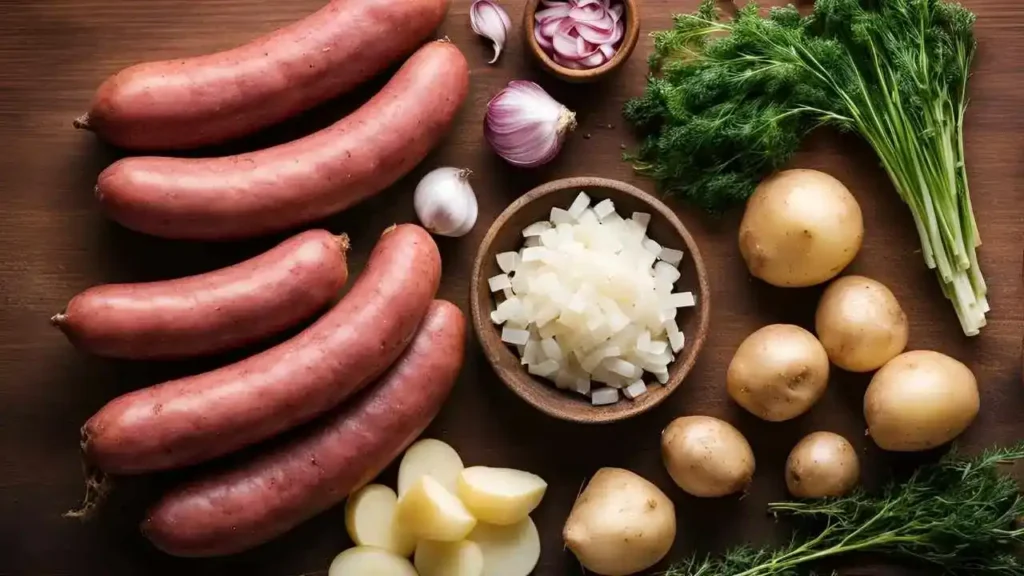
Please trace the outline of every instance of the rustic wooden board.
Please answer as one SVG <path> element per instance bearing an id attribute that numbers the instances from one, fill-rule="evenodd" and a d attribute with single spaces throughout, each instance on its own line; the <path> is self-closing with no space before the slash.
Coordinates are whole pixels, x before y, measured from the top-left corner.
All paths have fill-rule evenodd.
<path id="1" fill-rule="evenodd" d="M 83 490 L 78 459 L 78 427 L 99 407 L 119 393 L 222 363 L 226 358 L 188 364 L 120 363 L 95 360 L 75 351 L 46 321 L 77 291 L 98 283 L 158 279 L 209 270 L 255 254 L 277 240 L 215 246 L 161 241 L 127 232 L 101 219 L 91 193 L 96 174 L 118 155 L 69 126 L 102 78 L 135 61 L 203 53 L 236 44 L 315 10 L 322 0 L 144 0 L 1 0 L 0 9 L 0 345 L 0 575 L 254 574 L 280 576 L 323 572 L 333 555 L 346 546 L 341 508 L 332 510 L 264 548 L 232 558 L 200 561 L 173 559 L 153 550 L 134 528 L 145 505 L 180 474 L 122 482 L 102 516 L 87 525 L 61 518 L 61 513 L 77 504 Z M 662 486 L 677 502 L 681 531 L 673 557 L 736 545 L 784 540 L 786 531 L 763 514 L 764 503 L 784 496 L 783 463 L 789 448 L 805 433 L 823 428 L 844 433 L 863 451 L 867 478 L 873 483 L 921 458 L 880 454 L 864 436 L 860 402 L 866 378 L 836 375 L 825 400 L 807 416 L 787 424 L 767 425 L 741 412 L 725 395 L 723 374 L 734 349 L 746 335 L 767 322 L 809 323 L 818 290 L 774 291 L 749 279 L 735 246 L 736 214 L 714 223 L 681 205 L 676 207 L 703 247 L 715 298 L 710 338 L 695 371 L 681 391 L 655 412 L 621 425 L 593 428 L 557 422 L 532 410 L 500 385 L 473 341 L 458 389 L 429 433 L 455 444 L 468 463 L 520 467 L 539 473 L 552 483 L 545 503 L 535 516 L 545 541 L 539 576 L 580 575 L 578 564 L 561 548 L 560 529 L 581 483 L 600 466 L 633 468 Z M 936 349 L 962 358 L 978 373 L 983 390 L 983 414 L 963 441 L 971 449 L 1024 437 L 1019 415 L 1024 399 L 1020 378 L 1022 237 L 1024 222 L 1019 183 L 1024 175 L 1020 142 L 1024 121 L 1019 105 L 1024 79 L 1024 5 L 1014 0 L 967 0 L 978 16 L 979 54 L 968 124 L 968 155 L 977 214 L 985 242 L 981 258 L 990 283 L 993 312 L 981 338 L 962 338 L 954 315 L 921 260 L 912 223 L 867 147 L 856 138 L 816 134 L 793 164 L 827 170 L 847 183 L 863 205 L 867 224 L 866 246 L 851 270 L 878 278 L 896 291 L 912 321 L 911 347 Z M 622 179 L 652 191 L 651 182 L 634 176 L 619 154 L 634 141 L 619 116 L 622 103 L 642 89 L 650 43 L 646 36 L 625 71 L 601 84 L 583 89 L 562 85 L 540 74 L 526 59 L 518 29 L 500 65 L 488 67 L 489 48 L 472 35 L 468 22 L 469 0 L 457 0 L 442 31 L 464 50 L 473 67 L 472 92 L 455 130 L 422 167 L 382 195 L 324 224 L 353 237 L 353 270 L 359 271 L 375 239 L 388 224 L 412 220 L 411 189 L 426 169 L 444 164 L 473 168 L 481 206 L 479 227 L 465 239 L 440 241 L 446 267 L 441 295 L 466 308 L 471 260 L 489 222 L 513 199 L 537 184 L 559 177 L 593 175 Z M 696 501 L 675 490 L 659 462 L 658 437 L 663 425 L 682 414 L 711 414 L 735 422 L 753 442 L 759 465 L 755 486 L 744 500 Z M 580 127 L 557 162 L 532 173 L 510 169 L 489 152 L 482 139 L 481 120 L 487 99 L 513 78 L 535 79 L 579 113 Z M 309 131 L 340 116 L 370 94 L 372 87 L 241 145 L 250 149 Z M 692 9 L 697 0 L 644 0 L 644 32 L 669 26 L 671 12 Z M 849 574 L 882 574 L 884 570 L 852 566 Z M 504 0 L 517 23 L 520 1 Z"/>

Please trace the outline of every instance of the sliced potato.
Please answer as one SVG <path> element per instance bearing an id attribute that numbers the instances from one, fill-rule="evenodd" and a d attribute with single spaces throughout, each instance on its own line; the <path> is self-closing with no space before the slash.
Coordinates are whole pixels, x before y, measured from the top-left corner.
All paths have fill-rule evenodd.
<path id="1" fill-rule="evenodd" d="M 464 539 L 473 529 L 477 522 L 461 501 L 431 476 L 423 476 L 415 483 L 399 498 L 396 517 L 399 525 L 419 539 L 447 542 L 456 542 Z"/>
<path id="2" fill-rule="evenodd" d="M 417 572 L 409 560 L 379 548 L 366 546 L 361 546 L 346 550 L 337 556 L 332 562 L 328 571 L 328 576 L 417 576 Z"/>
<path id="3" fill-rule="evenodd" d="M 484 568 L 484 559 L 480 546 L 474 542 L 466 540 L 454 543 L 439 542 L 424 540 L 416 547 L 414 564 L 419 576 L 482 576 Z"/>
<path id="4" fill-rule="evenodd" d="M 457 494 L 472 514 L 480 521 L 498 525 L 510 525 L 522 521 L 539 505 L 547 489 L 547 483 L 540 477 L 530 473 L 512 469 L 481 467 L 472 467 L 463 470 L 459 477 Z"/>
<path id="5" fill-rule="evenodd" d="M 415 538 L 395 522 L 398 497 L 391 488 L 378 484 L 371 484 L 351 495 L 346 503 L 346 528 L 351 539 L 359 546 L 372 546 L 384 549 L 404 557 L 411 556 L 416 546 Z"/>
<path id="6" fill-rule="evenodd" d="M 450 492 L 454 494 L 457 490 L 458 477 L 464 468 L 464 464 L 456 451 L 450 445 L 435 439 L 424 439 L 415 443 L 406 451 L 400 464 L 398 476 L 398 496 L 402 495 L 422 477 L 428 475 L 432 477 Z"/>
<path id="7" fill-rule="evenodd" d="M 527 576 L 533 571 L 539 561 L 541 548 L 538 530 L 530 517 L 510 526 L 499 526 L 479 523 L 467 539 L 478 544 L 483 554 L 484 564 L 483 576 Z"/>

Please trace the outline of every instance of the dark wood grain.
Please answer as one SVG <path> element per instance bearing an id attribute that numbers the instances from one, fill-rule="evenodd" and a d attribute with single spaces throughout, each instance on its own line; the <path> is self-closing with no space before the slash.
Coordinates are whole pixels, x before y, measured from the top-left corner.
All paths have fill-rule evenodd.
<path id="1" fill-rule="evenodd" d="M 90 414 L 121 392 L 210 367 L 229 358 L 186 364 L 126 363 L 95 360 L 75 351 L 46 320 L 75 293 L 97 283 L 167 278 L 214 269 L 260 252 L 279 238 L 215 246 L 156 240 L 127 232 L 102 220 L 90 192 L 97 174 L 119 154 L 69 126 L 105 76 L 135 61 L 197 54 L 234 45 L 314 11 L 322 0 L 0 0 L 0 295 L 0 544 L 0 575 L 292 575 L 321 572 L 346 544 L 341 508 L 326 513 L 272 544 L 238 557 L 202 561 L 174 559 L 155 551 L 136 531 L 143 508 L 180 473 L 121 482 L 103 514 L 88 525 L 60 518 L 82 496 L 77 430 Z M 560 528 L 583 481 L 601 465 L 633 468 L 664 488 L 677 501 L 681 532 L 672 556 L 718 551 L 733 544 L 782 541 L 787 532 L 763 514 L 765 502 L 785 496 L 783 468 L 788 449 L 806 432 L 827 429 L 845 434 L 863 454 L 866 479 L 873 484 L 923 458 L 880 453 L 865 436 L 860 404 L 867 378 L 837 373 L 825 398 L 807 417 L 772 426 L 747 415 L 728 400 L 723 379 L 730 356 L 745 336 L 764 324 L 783 321 L 810 326 L 817 290 L 774 290 L 750 279 L 736 248 L 737 214 L 713 222 L 678 204 L 678 213 L 703 248 L 714 297 L 710 336 L 693 374 L 667 403 L 637 419 L 597 429 L 554 420 L 529 407 L 499 382 L 473 341 L 458 388 L 429 433 L 453 443 L 468 463 L 526 468 L 547 478 L 552 486 L 536 517 L 544 542 L 540 576 L 579 575 L 581 569 L 560 545 Z M 826 170 L 848 184 L 863 206 L 867 229 L 864 249 L 850 270 L 882 280 L 894 290 L 911 320 L 911 348 L 934 348 L 962 359 L 976 371 L 982 386 L 983 414 L 962 440 L 969 450 L 1024 437 L 1020 350 L 1024 298 L 1020 287 L 1024 230 L 1021 92 L 1024 88 L 1024 5 L 1017 0 L 964 0 L 978 15 L 979 54 L 967 127 L 969 170 L 983 240 L 981 259 L 990 284 L 993 313 L 981 338 L 966 339 L 932 275 L 923 265 L 912 222 L 868 148 L 857 137 L 815 134 L 792 164 Z M 324 223 L 332 230 L 351 234 L 353 274 L 359 272 L 376 238 L 388 224 L 413 220 L 411 189 L 428 168 L 450 164 L 473 169 L 481 205 L 479 226 L 467 238 L 440 241 L 445 267 L 442 295 L 467 308 L 471 262 L 489 223 L 518 195 L 549 179 L 594 175 L 624 180 L 651 191 L 651 182 L 635 176 L 619 156 L 633 141 L 618 113 L 626 99 L 641 92 L 651 40 L 645 35 L 627 67 L 598 84 L 581 87 L 560 84 L 533 66 L 516 29 L 498 66 L 486 66 L 492 49 L 468 30 L 469 0 L 457 0 L 441 32 L 462 47 L 473 67 L 472 92 L 455 130 L 421 167 L 379 197 Z M 660 464 L 658 438 L 662 426 L 682 414 L 709 414 L 732 421 L 749 437 L 758 458 L 756 481 L 745 500 L 696 501 L 676 490 Z M 577 112 L 581 124 L 558 160 L 541 169 L 526 172 L 507 167 L 483 145 L 481 119 L 486 101 L 512 78 L 536 80 Z M 379 83 L 234 147 L 245 149 L 280 141 L 329 123 L 366 98 Z M 643 32 L 668 27 L 672 10 L 693 9 L 697 0 L 644 0 Z M 903 574 L 855 565 L 848 574 Z M 518 0 L 502 0 L 518 23 L 522 7 Z"/>

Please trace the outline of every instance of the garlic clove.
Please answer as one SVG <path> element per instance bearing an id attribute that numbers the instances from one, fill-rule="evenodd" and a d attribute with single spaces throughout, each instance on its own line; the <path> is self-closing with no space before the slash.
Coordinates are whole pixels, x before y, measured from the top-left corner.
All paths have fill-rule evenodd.
<path id="1" fill-rule="evenodd" d="M 496 3 L 490 0 L 477 0 L 471 5 L 470 13 L 471 27 L 475 33 L 492 41 L 494 50 L 494 57 L 487 63 L 494 64 L 498 60 L 504 47 L 509 31 L 512 25 L 507 12 Z"/>

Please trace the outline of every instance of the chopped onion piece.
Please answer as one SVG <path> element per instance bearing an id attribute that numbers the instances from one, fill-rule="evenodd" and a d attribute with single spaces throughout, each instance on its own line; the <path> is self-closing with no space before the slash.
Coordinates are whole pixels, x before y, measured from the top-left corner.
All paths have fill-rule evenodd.
<path id="1" fill-rule="evenodd" d="M 491 312 L 490 317 L 493 324 L 500 325 L 505 322 L 505 318 L 499 314 L 497 310 Z"/>
<path id="2" fill-rule="evenodd" d="M 553 338 L 549 337 L 541 341 L 541 348 L 545 356 L 549 359 L 560 362 L 563 358 L 563 354 L 561 348 Z"/>
<path id="3" fill-rule="evenodd" d="M 547 221 L 539 221 L 528 226 L 523 230 L 522 235 L 526 238 L 534 236 L 538 236 L 545 231 L 550 229 L 553 227 L 551 222 Z"/>
<path id="4" fill-rule="evenodd" d="M 649 331 L 645 330 L 642 331 L 637 340 L 636 347 L 638 350 L 648 352 L 650 348 L 651 344 L 651 336 Z"/>
<path id="5" fill-rule="evenodd" d="M 678 267 L 681 262 L 684 255 L 682 251 L 668 248 L 662 248 L 659 257 L 661 260 L 673 266 Z"/>
<path id="6" fill-rule="evenodd" d="M 639 376 L 640 370 L 634 364 L 618 358 L 609 358 L 603 362 L 604 366 L 614 373 L 615 373 L 626 378 L 635 378 Z"/>
<path id="7" fill-rule="evenodd" d="M 519 254 L 515 252 L 505 252 L 497 254 L 496 259 L 499 267 L 503 272 L 507 274 L 515 271 L 519 263 Z"/>
<path id="8" fill-rule="evenodd" d="M 528 373 L 536 376 L 547 377 L 552 375 L 559 371 L 559 364 L 551 359 L 538 364 L 530 364 L 528 367 Z"/>
<path id="9" fill-rule="evenodd" d="M 509 278 L 506 274 L 500 274 L 489 279 L 488 281 L 491 292 L 498 292 L 503 290 L 506 288 L 511 288 L 511 282 Z"/>
<path id="10" fill-rule="evenodd" d="M 660 384 L 665 384 L 668 382 L 669 376 L 667 369 L 662 371 L 656 371 L 652 372 Z"/>
<path id="11" fill-rule="evenodd" d="M 567 211 L 574 221 L 579 219 L 580 217 L 589 206 L 591 199 L 585 192 L 580 192 Z"/>
<path id="12" fill-rule="evenodd" d="M 542 360 L 538 357 L 539 345 L 539 341 L 531 338 L 526 344 L 522 353 L 521 364 L 526 365 L 540 362 Z"/>
<path id="13" fill-rule="evenodd" d="M 677 308 L 686 308 L 695 306 L 695 298 L 692 292 L 686 292 L 682 293 L 675 293 L 670 295 L 667 302 L 670 307 Z"/>
<path id="14" fill-rule="evenodd" d="M 541 246 L 537 246 L 533 247 L 529 247 L 523 250 L 521 261 L 523 263 L 534 262 L 543 260 L 547 253 L 547 249 Z"/>
<path id="15" fill-rule="evenodd" d="M 657 242 L 649 238 L 642 241 L 642 245 L 645 250 L 649 252 L 656 257 L 661 253 L 662 247 Z"/>
<path id="16" fill-rule="evenodd" d="M 502 335 L 502 341 L 509 344 L 518 345 L 525 345 L 529 341 L 530 335 L 529 331 L 516 329 L 507 326 L 503 328 Z"/>
<path id="17" fill-rule="evenodd" d="M 555 373 L 554 380 L 557 388 L 565 390 L 568 389 L 575 389 L 575 377 L 571 375 L 568 371 L 562 368 Z"/>
<path id="18" fill-rule="evenodd" d="M 619 399 L 619 390 L 612 388 L 603 388 L 593 391 L 591 394 L 591 399 L 594 406 L 608 405 L 617 403 Z"/>
<path id="19" fill-rule="evenodd" d="M 637 380 L 623 390 L 623 394 L 630 399 L 635 399 L 647 392 L 647 387 L 643 380 Z"/>
<path id="20" fill-rule="evenodd" d="M 664 353 L 667 349 L 669 344 L 665 341 L 661 340 L 656 340 L 650 342 L 646 350 L 653 355 L 659 355 Z"/>
<path id="21" fill-rule="evenodd" d="M 637 224 L 646 233 L 647 228 L 651 219 L 651 215 L 648 213 L 634 212 L 631 216 L 631 220 Z"/>
<path id="22" fill-rule="evenodd" d="M 674 334 L 670 334 L 669 338 L 669 342 L 672 348 L 673 352 L 678 353 L 684 348 L 685 342 L 685 337 L 680 331 Z"/>
<path id="23" fill-rule="evenodd" d="M 507 300 L 515 297 L 515 294 L 512 288 L 510 282 L 510 287 L 502 289 L 503 294 Z"/>
<path id="24" fill-rule="evenodd" d="M 676 281 L 680 278 L 681 274 L 677 268 L 667 262 L 662 261 L 656 263 L 654 266 L 655 277 L 662 280 L 670 285 L 674 285 Z"/>
<path id="25" fill-rule="evenodd" d="M 569 212 L 563 209 L 556 207 L 552 207 L 550 214 L 550 222 L 556 226 L 560 224 L 569 224 L 574 222 L 575 218 L 571 216 Z"/>
<path id="26" fill-rule="evenodd" d="M 605 199 L 597 204 L 594 208 L 595 215 L 597 216 L 598 220 L 603 221 L 610 216 L 615 213 L 614 203 L 609 199 Z"/>
<path id="27" fill-rule="evenodd" d="M 590 394 L 591 388 L 591 382 L 589 378 L 584 377 L 576 378 L 574 387 L 575 391 L 581 394 L 586 395 Z"/>

